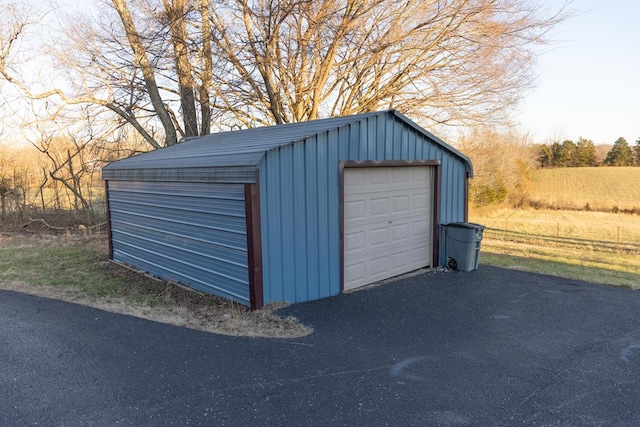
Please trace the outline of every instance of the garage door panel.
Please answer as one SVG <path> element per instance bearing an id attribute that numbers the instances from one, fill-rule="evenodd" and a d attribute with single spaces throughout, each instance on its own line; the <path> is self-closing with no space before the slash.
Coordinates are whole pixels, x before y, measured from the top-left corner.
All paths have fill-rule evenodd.
<path id="1" fill-rule="evenodd" d="M 368 246 L 368 248 L 375 248 L 386 245 L 389 239 L 388 236 L 388 227 L 383 226 L 376 228 L 372 228 L 369 233 L 370 239 Z M 365 240 L 366 243 L 366 237 Z"/>
<path id="2" fill-rule="evenodd" d="M 345 202 L 344 206 L 345 214 L 345 219 L 348 220 L 364 218 L 365 216 L 365 202 L 356 200 L 357 201 L 353 201 Z"/>
<path id="3" fill-rule="evenodd" d="M 410 235 L 409 234 L 409 225 L 408 223 L 405 223 L 401 224 L 396 224 L 392 226 L 393 234 L 393 240 L 394 242 L 398 242 L 409 239 Z"/>
<path id="4" fill-rule="evenodd" d="M 405 212 L 409 211 L 410 207 L 410 195 L 399 195 L 397 196 L 392 196 L 392 202 L 393 210 L 392 208 L 393 213 L 398 213 Z"/>
<path id="5" fill-rule="evenodd" d="M 423 263 L 424 257 L 428 256 L 429 252 L 430 252 L 427 246 L 416 247 L 409 251 L 409 255 L 408 259 L 410 260 L 411 265 L 417 265 L 419 265 L 414 269 L 422 268 L 419 264 Z"/>
<path id="6" fill-rule="evenodd" d="M 364 250 L 365 246 L 365 235 L 364 231 L 355 231 L 345 235 L 344 244 L 344 248 L 345 254 L 350 254 L 356 251 L 360 251 Z"/>
<path id="7" fill-rule="evenodd" d="M 364 174 L 364 182 L 372 186 L 381 185 L 388 185 L 389 175 L 387 174 L 370 174 L 366 168 L 363 168 L 362 170 Z"/>
<path id="8" fill-rule="evenodd" d="M 410 168 L 403 168 L 397 167 L 399 168 L 391 168 L 391 178 L 393 183 L 396 184 L 400 183 L 401 184 L 406 184 L 412 180 L 412 175 L 408 169 Z"/>
<path id="9" fill-rule="evenodd" d="M 374 260 L 380 261 L 378 260 L 385 259 L 384 263 L 389 262 L 396 253 L 407 252 L 411 252 L 412 259 L 416 256 L 423 260 L 424 256 L 424 249 L 426 246 L 414 243 L 415 242 L 406 242 L 406 243 L 397 247 L 393 253 L 389 253 L 388 248 L 384 247 L 375 248 L 371 248 L 367 251 L 358 252 L 354 251 L 350 252 L 353 257 L 345 257 L 345 265 L 354 265 L 360 262 L 368 262 Z M 420 254 L 414 255 L 413 251 L 416 251 Z"/>
<path id="10" fill-rule="evenodd" d="M 388 257 L 384 254 L 376 258 L 373 258 L 369 261 L 370 271 L 372 275 L 379 275 L 383 273 L 388 270 Z"/>
<path id="11" fill-rule="evenodd" d="M 419 183 L 423 183 L 424 181 L 425 175 L 425 171 L 420 169 L 421 168 L 410 168 L 410 175 L 413 182 Z"/>
<path id="12" fill-rule="evenodd" d="M 428 236 L 430 233 L 430 223 L 426 220 L 419 220 L 412 222 L 411 227 L 410 226 L 412 233 L 413 234 L 417 236 Z"/>
<path id="13" fill-rule="evenodd" d="M 349 188 L 355 187 L 355 188 L 364 186 L 364 169 L 353 169 L 350 173 L 349 181 L 344 183 L 345 192 L 347 192 Z"/>
<path id="14" fill-rule="evenodd" d="M 350 289 L 430 265 L 432 257 L 433 244 L 431 231 L 433 222 L 432 195 L 432 174 L 433 168 L 424 166 L 414 167 L 382 167 L 345 169 L 344 180 L 344 201 L 345 207 L 344 230 L 344 289 Z"/>
<path id="15" fill-rule="evenodd" d="M 388 199 L 385 195 L 384 197 L 378 197 L 371 199 L 370 204 L 370 211 L 372 216 L 387 215 L 389 211 L 388 206 Z"/>
<path id="16" fill-rule="evenodd" d="M 422 194 L 412 195 L 412 205 L 414 209 L 427 209 L 429 205 L 429 196 L 426 193 Z"/>
<path id="17" fill-rule="evenodd" d="M 344 277 L 345 282 L 352 282 L 366 275 L 365 272 L 365 262 L 360 262 L 355 264 L 345 266 L 345 279 Z"/>
<path id="18" fill-rule="evenodd" d="M 400 269 L 404 267 L 408 264 L 408 257 L 410 256 L 409 251 L 402 251 L 396 253 L 391 256 L 392 260 L 392 266 L 394 270 Z"/>

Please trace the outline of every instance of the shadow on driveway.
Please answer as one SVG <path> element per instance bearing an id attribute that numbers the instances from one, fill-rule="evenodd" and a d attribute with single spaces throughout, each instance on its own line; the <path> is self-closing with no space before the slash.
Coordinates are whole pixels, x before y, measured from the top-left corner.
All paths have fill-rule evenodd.
<path id="1" fill-rule="evenodd" d="M 220 336 L 157 323 L 57 301 L 0 290 L 0 425 L 226 425 L 430 425 L 640 425 L 640 296 L 639 292 L 483 266 L 471 273 L 435 271 L 333 298 L 289 307 L 282 314 L 293 314 L 316 329 L 313 335 L 299 339 L 277 340 Z"/>

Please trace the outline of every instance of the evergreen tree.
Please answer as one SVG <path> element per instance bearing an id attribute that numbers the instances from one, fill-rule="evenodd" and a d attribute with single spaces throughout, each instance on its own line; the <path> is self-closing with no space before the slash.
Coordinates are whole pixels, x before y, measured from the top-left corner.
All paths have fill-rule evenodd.
<path id="1" fill-rule="evenodd" d="M 575 166 L 573 161 L 576 150 L 576 144 L 571 140 L 565 140 L 559 146 L 557 150 L 556 160 L 555 165 L 559 167 L 568 167 Z"/>
<path id="2" fill-rule="evenodd" d="M 554 142 L 552 143 L 544 144 L 539 147 L 538 152 L 538 160 L 540 163 L 541 167 L 557 167 L 562 166 L 560 163 L 562 151 L 562 145 L 558 142 Z"/>
<path id="3" fill-rule="evenodd" d="M 575 153 L 573 157 L 574 166 L 582 167 L 595 166 L 597 163 L 595 147 L 593 141 L 580 137 L 576 145 Z"/>
<path id="4" fill-rule="evenodd" d="M 632 151 L 627 142 L 623 137 L 620 137 L 614 144 L 612 148 L 608 153 L 605 160 L 605 164 L 611 166 L 631 166 L 634 162 L 633 155 Z"/>
<path id="5" fill-rule="evenodd" d="M 555 166 L 554 160 L 554 154 L 550 145 L 544 144 L 538 145 L 538 162 L 542 168 Z"/>
<path id="6" fill-rule="evenodd" d="M 635 151 L 635 164 L 639 166 L 640 166 L 640 138 L 638 138 L 636 142 Z"/>

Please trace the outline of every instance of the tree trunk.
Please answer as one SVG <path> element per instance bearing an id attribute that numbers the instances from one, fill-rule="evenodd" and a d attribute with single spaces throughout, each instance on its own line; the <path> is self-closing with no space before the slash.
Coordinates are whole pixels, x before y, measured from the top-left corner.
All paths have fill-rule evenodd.
<path id="1" fill-rule="evenodd" d="M 212 82 L 213 64 L 211 42 L 211 14 L 209 9 L 211 5 L 209 0 L 200 0 L 200 7 L 202 22 L 202 35 L 203 39 L 202 54 L 203 60 L 202 81 L 199 90 L 199 98 L 201 110 L 201 135 L 206 135 L 210 133 L 211 119 L 211 113 L 210 94 Z"/>
<path id="2" fill-rule="evenodd" d="M 195 102 L 195 92 L 193 75 L 193 68 L 189 60 L 187 45 L 187 33 L 185 19 L 187 10 L 185 0 L 163 0 L 165 8 L 165 12 L 169 20 L 169 26 L 171 35 L 179 87 L 180 101 L 184 125 L 184 136 L 199 136 Z"/>
<path id="3" fill-rule="evenodd" d="M 158 86 L 155 78 L 154 69 L 149 60 L 144 47 L 137 31 L 130 11 L 124 0 L 112 0 L 113 4 L 121 19 L 128 40 L 135 55 L 136 61 L 140 67 L 144 78 L 146 88 L 150 99 L 156 113 L 163 126 L 165 133 L 165 144 L 168 146 L 177 143 L 177 134 L 170 115 L 166 108 L 159 92 Z"/>

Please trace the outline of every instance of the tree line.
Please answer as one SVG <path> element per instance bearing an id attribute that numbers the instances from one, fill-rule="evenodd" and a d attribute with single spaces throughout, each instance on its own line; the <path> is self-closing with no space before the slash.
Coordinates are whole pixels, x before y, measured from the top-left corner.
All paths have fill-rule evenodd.
<path id="1" fill-rule="evenodd" d="M 595 146 L 593 141 L 580 137 L 577 142 L 570 140 L 539 145 L 537 150 L 538 160 L 540 167 L 574 167 L 605 166 L 640 166 L 640 137 L 636 142 L 635 146 L 631 147 L 625 138 L 621 137 L 616 140 L 604 159 L 598 159 Z"/>
<path id="2" fill-rule="evenodd" d="M 40 139 L 32 145 L 0 145 L 0 220 L 6 220 L 17 225 L 31 217 L 46 214 L 65 216 L 66 220 L 90 224 L 104 220 L 104 184 L 101 179 L 101 169 L 105 163 L 120 157 L 132 155 L 146 148 L 140 140 L 127 140 L 120 143 L 118 152 L 114 152 L 107 141 L 94 140 L 90 136 L 79 134 Z"/>
<path id="3" fill-rule="evenodd" d="M 560 167 L 629 166 L 640 166 L 640 137 L 632 148 L 624 138 L 619 138 L 608 151 L 606 155 L 599 153 L 594 143 L 590 140 L 581 138 L 576 142 L 569 140 L 544 144 L 535 144 L 530 134 L 517 131 L 512 128 L 500 129 L 486 127 L 473 129 L 460 139 L 458 147 L 471 158 L 474 166 L 474 177 L 469 183 L 469 201 L 478 207 L 495 203 L 507 203 L 515 208 L 532 206 L 531 195 L 534 189 L 534 175 L 539 168 Z"/>

